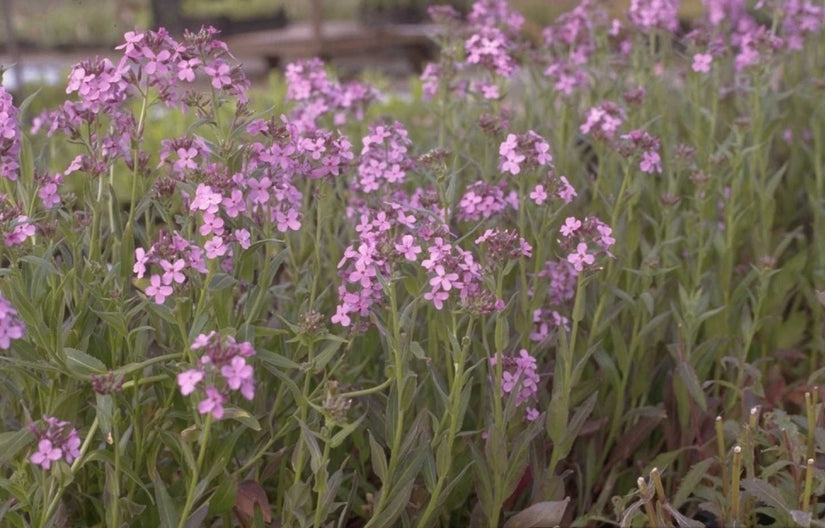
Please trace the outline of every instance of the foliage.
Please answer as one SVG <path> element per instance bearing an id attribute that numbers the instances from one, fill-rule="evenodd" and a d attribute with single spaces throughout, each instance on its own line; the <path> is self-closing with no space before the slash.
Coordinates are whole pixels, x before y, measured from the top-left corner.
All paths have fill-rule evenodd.
<path id="1" fill-rule="evenodd" d="M 524 18 L 502 1 L 482 0 L 465 17 L 448 8 L 431 10 L 440 27 L 441 55 L 404 96 L 383 94 L 366 82 L 340 82 L 318 59 L 291 64 L 269 94 L 253 94 L 240 67 L 208 28 L 177 41 L 163 31 L 127 32 L 118 63 L 98 58 L 81 62 L 69 73 L 67 102 L 42 113 L 0 91 L 1 261 L 0 276 L 0 523 L 4 526 L 468 526 L 823 525 L 823 349 L 825 191 L 822 81 L 809 75 L 821 61 L 823 7 L 809 2 L 712 2 L 692 32 L 679 28 L 677 2 L 633 1 L 627 21 L 613 20 L 597 2 L 582 2 L 532 41 L 522 36 Z"/>

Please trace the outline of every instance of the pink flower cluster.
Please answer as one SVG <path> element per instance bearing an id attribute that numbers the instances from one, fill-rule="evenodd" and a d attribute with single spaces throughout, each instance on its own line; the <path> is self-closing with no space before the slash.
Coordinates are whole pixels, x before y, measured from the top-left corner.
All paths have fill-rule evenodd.
<path id="1" fill-rule="evenodd" d="M 727 20 L 731 26 L 735 26 L 740 19 L 746 16 L 746 0 L 703 0 L 706 11 L 708 21 L 713 26 L 717 26 Z"/>
<path id="2" fill-rule="evenodd" d="M 603 33 L 606 27 L 607 13 L 599 4 L 598 0 L 583 0 L 570 11 L 562 14 L 554 21 L 553 25 L 546 27 L 542 32 L 542 38 L 545 48 L 553 50 L 558 57 L 571 56 L 573 63 L 584 65 L 597 46 L 596 37 Z"/>
<path id="3" fill-rule="evenodd" d="M 6 298 L 0 292 L 0 349 L 6 350 L 10 347 L 11 341 L 22 338 L 25 334 L 25 326 L 18 316 L 18 312 Z"/>
<path id="4" fill-rule="evenodd" d="M 403 183 L 407 173 L 413 166 L 413 161 L 409 156 L 408 151 L 412 144 L 407 132 L 401 123 L 396 121 L 390 125 L 380 124 L 374 124 L 369 127 L 369 134 L 363 138 L 363 146 L 358 167 L 358 173 L 357 188 L 366 193 L 370 193 L 381 190 L 383 194 L 387 194 L 390 190 L 398 188 Z"/>
<path id="5" fill-rule="evenodd" d="M 335 126 L 342 126 L 351 118 L 359 121 L 363 120 L 366 107 L 379 96 L 379 92 L 371 86 L 355 81 L 341 83 L 331 78 L 327 73 L 321 60 L 317 58 L 299 61 L 287 65 L 285 75 L 288 85 L 286 99 L 296 103 L 290 113 L 290 117 L 301 130 L 315 129 L 320 118 L 327 115 L 332 115 L 332 121 Z"/>
<path id="6" fill-rule="evenodd" d="M 193 82 L 199 74 L 209 80 L 220 102 L 225 95 L 238 98 L 240 108 L 245 105 L 248 82 L 238 65 L 230 66 L 231 58 L 225 44 L 215 39 L 218 30 L 206 28 L 197 33 L 186 33 L 182 42 L 175 41 L 164 29 L 139 33 L 130 32 L 125 35 L 126 42 L 116 48 L 124 52 L 116 64 L 107 58 L 96 58 L 80 62 L 72 68 L 66 92 L 76 95 L 76 99 L 67 101 L 57 110 L 44 112 L 34 120 L 33 132 L 44 129 L 50 136 L 59 130 L 74 140 L 83 139 L 88 151 L 77 156 L 66 171 L 46 182 L 39 195 L 47 208 L 58 203 L 57 187 L 64 177 L 78 170 L 95 177 L 107 172 L 114 163 L 121 159 L 131 170 L 137 161 L 139 168 L 148 172 L 146 165 L 149 155 L 145 152 L 134 153 L 133 145 L 141 141 L 145 125 L 135 117 L 132 98 L 146 96 L 183 109 L 194 107 L 205 117 L 209 114 L 209 97 L 195 90 Z M 189 148 L 176 146 L 175 171 L 195 169 L 195 153 Z"/>
<path id="7" fill-rule="evenodd" d="M 543 180 L 535 186 L 529 195 L 530 199 L 537 205 L 542 205 L 549 199 L 559 198 L 568 205 L 578 195 L 575 189 L 569 182 L 565 176 L 556 176 L 555 172 L 551 168 Z"/>
<path id="8" fill-rule="evenodd" d="M 518 356 L 506 356 L 502 358 L 502 377 L 500 390 L 503 397 L 512 393 L 515 397 L 515 404 L 520 407 L 524 406 L 526 421 L 531 422 L 536 420 L 539 416 L 539 412 L 534 405 L 538 402 L 538 385 L 540 378 L 537 372 L 537 364 L 535 358 L 528 353 L 526 349 L 521 349 Z M 498 356 L 489 359 L 491 369 L 497 365 Z"/>
<path id="9" fill-rule="evenodd" d="M 18 118 L 18 110 L 13 104 L 12 96 L 4 88 L 0 87 L 0 177 L 14 181 L 18 180 L 20 145 L 20 134 Z"/>
<path id="10" fill-rule="evenodd" d="M 355 318 L 362 319 L 369 315 L 371 309 L 385 300 L 381 278 L 390 279 L 400 272 L 402 265 L 412 264 L 426 272 L 429 289 L 422 297 L 440 311 L 452 297 L 458 302 L 460 308 L 478 313 L 488 313 L 502 308 L 503 304 L 484 288 L 481 268 L 471 253 L 446 241 L 449 231 L 443 220 L 444 214 L 434 193 L 419 189 L 411 197 L 405 197 L 405 205 L 389 201 L 383 209 L 373 209 L 363 205 L 359 209 L 360 219 L 355 228 L 359 239 L 346 248 L 338 267 L 342 282 L 339 287 L 339 303 L 331 321 L 342 326 L 363 329 L 355 324 Z"/>
<path id="11" fill-rule="evenodd" d="M 523 16 L 511 9 L 505 0 L 480 0 L 474 3 L 467 19 L 468 24 L 461 26 L 458 22 L 458 14 L 455 10 L 441 9 L 431 9 L 431 15 L 437 23 L 443 25 L 446 38 L 454 43 L 443 47 L 454 49 L 449 53 L 442 53 L 440 63 L 428 64 L 422 74 L 423 92 L 426 97 L 433 97 L 442 81 L 449 86 L 450 91 L 463 97 L 468 93 L 479 94 L 485 99 L 497 99 L 501 96 L 497 82 L 511 77 L 519 69 L 516 54 L 519 48 L 518 40 L 520 29 L 524 22 Z"/>
<path id="12" fill-rule="evenodd" d="M 559 241 L 563 250 L 570 251 L 566 259 L 573 267 L 577 273 L 594 264 L 597 256 L 601 254 L 612 256 L 609 250 L 616 241 L 612 236 L 612 228 L 595 217 L 586 217 L 583 221 L 569 216 L 559 230 L 563 238 Z"/>
<path id="13" fill-rule="evenodd" d="M 640 155 L 640 162 L 639 167 L 642 172 L 651 173 L 662 173 L 661 158 L 659 152 L 660 144 L 659 139 L 640 129 L 637 129 L 621 136 L 621 142 L 618 147 L 619 151 L 623 156 L 628 157 Z"/>
<path id="14" fill-rule="evenodd" d="M 7 194 L 0 194 L 0 231 L 3 235 L 3 242 L 6 247 L 11 247 L 21 244 L 36 234 L 36 228 L 27 215 L 22 214 L 22 204 L 13 205 L 7 198 Z"/>
<path id="15" fill-rule="evenodd" d="M 659 29 L 674 33 L 678 28 L 679 24 L 678 16 L 680 0 L 631 0 L 631 4 L 629 14 L 630 19 L 642 32 L 647 33 L 655 29 Z"/>
<path id="16" fill-rule="evenodd" d="M 596 106 L 591 108 L 588 112 L 586 122 L 580 126 L 581 133 L 586 135 L 591 134 L 596 138 L 602 141 L 608 141 L 612 140 L 617 131 L 626 118 L 625 110 L 616 103 L 609 101 L 605 101 Z"/>
<path id="17" fill-rule="evenodd" d="M 532 246 L 514 230 L 512 231 L 504 229 L 495 228 L 488 229 L 479 237 L 473 242 L 479 246 L 483 246 L 485 250 L 483 253 L 486 265 L 499 266 L 511 260 L 521 258 L 532 258 Z"/>
<path id="18" fill-rule="evenodd" d="M 143 278 L 152 266 L 156 271 L 149 276 L 150 283 L 144 291 L 147 296 L 153 299 L 156 304 L 161 304 L 176 291 L 181 291 L 187 284 L 187 278 L 186 273 L 193 270 L 205 275 L 208 271 L 203 257 L 213 258 L 219 255 L 208 256 L 212 248 L 204 249 L 191 243 L 176 232 L 170 235 L 165 232 L 161 232 L 159 239 L 148 251 L 139 247 L 135 249 L 135 262 L 133 270 L 137 278 Z"/>
<path id="19" fill-rule="evenodd" d="M 529 169 L 541 166 L 550 166 L 552 159 L 549 144 L 538 134 L 531 130 L 523 134 L 508 134 L 506 140 L 499 145 L 499 167 L 502 172 L 518 175 L 523 169 Z"/>
<path id="20" fill-rule="evenodd" d="M 519 205 L 518 193 L 514 190 L 507 191 L 507 182 L 502 180 L 495 185 L 482 181 L 477 181 L 467 186 L 464 194 L 460 200 L 458 205 L 457 218 L 461 221 L 477 222 L 481 220 L 496 217 L 504 213 L 507 209 L 517 210 Z"/>
<path id="21" fill-rule="evenodd" d="M 181 394 L 187 397 L 197 391 L 202 381 L 204 385 L 202 391 L 203 397 L 198 404 L 199 414 L 211 414 L 214 419 L 221 419 L 224 414 L 224 407 L 233 391 L 240 392 L 245 399 L 252 400 L 254 396 L 254 370 L 247 360 L 256 354 L 250 342 L 237 343 L 232 336 L 222 337 L 213 330 L 208 334 L 199 334 L 189 348 L 194 351 L 203 350 L 196 368 L 186 370 L 178 374 L 177 381 Z"/>
<path id="22" fill-rule="evenodd" d="M 553 83 L 554 89 L 565 96 L 571 96 L 576 90 L 586 88 L 590 83 L 590 79 L 585 71 L 581 66 L 582 58 L 575 57 L 560 57 L 555 59 L 543 72 Z"/>
<path id="23" fill-rule="evenodd" d="M 579 272 L 567 259 L 555 261 L 547 261 L 538 275 L 547 289 L 547 298 L 549 306 L 535 309 L 533 313 L 533 330 L 530 335 L 532 341 L 539 342 L 549 337 L 556 329 L 570 330 L 569 319 L 557 310 L 561 308 L 569 309 L 569 302 L 574 299 Z M 530 292 L 532 298 L 536 292 Z"/>
<path id="24" fill-rule="evenodd" d="M 44 427 L 39 427 L 33 423 L 30 428 L 37 440 L 37 450 L 28 458 L 32 463 L 41 467 L 45 470 L 50 470 L 52 463 L 61 459 L 70 464 L 81 455 L 80 449 L 81 440 L 76 429 L 70 426 L 69 422 L 61 421 L 54 417 L 43 416 Z"/>

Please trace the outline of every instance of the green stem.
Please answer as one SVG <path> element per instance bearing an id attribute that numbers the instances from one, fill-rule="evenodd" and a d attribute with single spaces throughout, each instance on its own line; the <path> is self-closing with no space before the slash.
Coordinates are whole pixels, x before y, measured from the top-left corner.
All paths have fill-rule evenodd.
<path id="1" fill-rule="evenodd" d="M 186 500 L 180 518 L 178 528 L 183 528 L 186 526 L 189 514 L 196 499 L 195 494 L 200 474 L 204 461 L 212 422 L 213 418 L 211 413 L 207 413 L 206 418 L 201 433 L 200 443 L 196 466 L 194 467 L 188 484 Z"/>
<path id="2" fill-rule="evenodd" d="M 459 431 L 463 417 L 461 410 L 461 400 L 466 379 L 466 373 L 464 367 L 468 348 L 471 341 L 473 328 L 473 322 L 471 318 L 465 335 L 467 339 L 459 348 L 457 352 L 458 356 L 455 360 L 455 373 L 449 397 L 449 412 L 450 416 L 448 434 L 442 441 L 447 443 L 446 452 L 451 455 L 454 443 Z M 436 510 L 438 503 L 443 501 L 442 491 L 451 473 L 453 457 L 448 455 L 445 468 L 438 468 L 439 474 L 436 484 L 430 495 L 427 507 L 419 519 L 416 526 L 423 528 L 431 527 L 430 520 Z"/>

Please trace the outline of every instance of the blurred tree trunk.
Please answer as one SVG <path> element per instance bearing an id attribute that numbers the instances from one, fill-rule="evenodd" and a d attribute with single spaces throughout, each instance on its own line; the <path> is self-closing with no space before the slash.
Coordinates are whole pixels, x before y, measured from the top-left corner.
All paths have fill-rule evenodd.
<path id="1" fill-rule="evenodd" d="M 172 34 L 179 34 L 183 32 L 182 0 L 151 0 L 150 4 L 152 15 L 153 24 L 155 28 L 164 27 Z"/>

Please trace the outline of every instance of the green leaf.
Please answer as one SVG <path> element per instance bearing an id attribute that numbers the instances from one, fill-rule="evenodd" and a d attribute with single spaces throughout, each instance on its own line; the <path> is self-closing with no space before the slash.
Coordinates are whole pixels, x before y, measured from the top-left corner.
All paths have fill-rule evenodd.
<path id="1" fill-rule="evenodd" d="M 687 362 L 681 361 L 677 366 L 676 371 L 677 377 L 684 385 L 688 392 L 694 400 L 700 407 L 702 411 L 707 412 L 707 403 L 705 394 L 701 387 L 699 380 L 695 371 Z"/>
<path id="2" fill-rule="evenodd" d="M 0 433 L 0 463 L 4 463 L 8 462 L 12 459 L 24 448 L 35 440 L 34 434 L 27 428 L 22 428 L 16 431 Z"/>
<path id="3" fill-rule="evenodd" d="M 329 444 L 332 449 L 339 447 L 350 434 L 358 428 L 363 421 L 367 415 L 363 415 L 355 421 L 351 423 L 344 425 L 330 440 Z"/>
<path id="4" fill-rule="evenodd" d="M 160 476 L 155 472 L 153 479 L 155 490 L 155 499 L 158 509 L 158 513 L 160 520 L 160 528 L 177 528 L 179 523 L 179 515 L 177 508 Z"/>
<path id="5" fill-rule="evenodd" d="M 210 280 L 208 286 L 208 290 L 212 292 L 216 292 L 232 287 L 237 281 L 231 275 L 224 273 L 216 273 Z"/>
<path id="6" fill-rule="evenodd" d="M 40 257 L 33 255 L 26 255 L 19 258 L 20 261 L 26 262 L 32 265 L 39 271 L 44 272 L 50 275 L 59 275 L 59 273 L 52 263 Z"/>
<path id="7" fill-rule="evenodd" d="M 224 418 L 232 419 L 239 422 L 248 428 L 256 432 L 261 430 L 261 426 L 258 420 L 247 411 L 243 409 L 235 407 L 228 407 L 224 409 Z"/>
<path id="8" fill-rule="evenodd" d="M 368 436 L 370 447 L 370 454 L 372 470 L 385 486 L 387 484 L 386 479 L 388 471 L 388 465 L 385 453 L 383 447 L 376 441 L 371 432 L 368 432 Z"/>
<path id="9" fill-rule="evenodd" d="M 67 367 L 71 373 L 82 378 L 87 378 L 92 374 L 98 375 L 106 373 L 107 369 L 104 363 L 98 359 L 82 351 L 72 348 L 64 348 L 64 352 L 66 356 Z"/>
<path id="10" fill-rule="evenodd" d="M 109 394 L 96 394 L 96 406 L 97 416 L 101 431 L 107 438 L 112 430 L 113 408 L 113 397 Z"/>
<path id="11" fill-rule="evenodd" d="M 693 493 L 701 480 L 707 476 L 709 469 L 714 463 L 716 459 L 708 458 L 693 465 L 687 473 L 682 479 L 678 490 L 672 500 L 673 505 L 677 508 L 681 507 Z"/>

